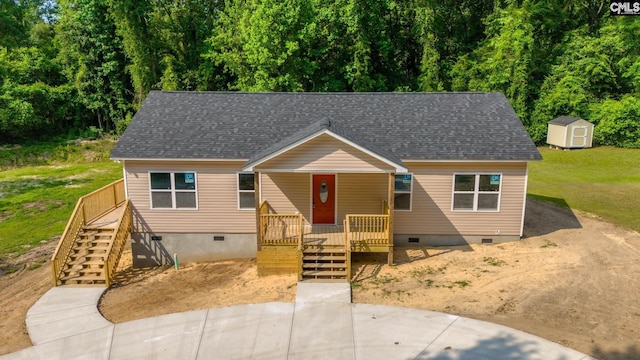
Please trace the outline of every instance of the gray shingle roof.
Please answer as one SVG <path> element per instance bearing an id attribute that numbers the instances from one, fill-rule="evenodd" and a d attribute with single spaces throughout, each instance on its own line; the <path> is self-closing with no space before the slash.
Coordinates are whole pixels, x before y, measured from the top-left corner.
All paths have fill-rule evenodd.
<path id="1" fill-rule="evenodd" d="M 317 128 L 329 123 L 333 132 L 391 160 L 540 160 L 541 156 L 504 95 L 500 93 L 245 93 L 223 92 L 168 92 L 152 91 L 147 97 L 112 152 L 112 159 L 256 159 Z"/>
<path id="2" fill-rule="evenodd" d="M 565 126 L 576 121 L 581 119 L 582 118 L 574 117 L 562 116 L 554 119 L 548 122 L 550 124 Z"/>

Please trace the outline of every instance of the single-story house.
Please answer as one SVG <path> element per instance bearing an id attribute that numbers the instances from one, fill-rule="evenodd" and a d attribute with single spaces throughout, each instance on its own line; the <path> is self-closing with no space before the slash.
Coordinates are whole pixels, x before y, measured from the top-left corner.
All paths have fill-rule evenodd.
<path id="1" fill-rule="evenodd" d="M 547 143 L 552 147 L 567 149 L 586 148 L 592 147 L 594 126 L 591 122 L 585 120 L 577 117 L 562 116 L 554 119 L 548 122 Z"/>
<path id="2" fill-rule="evenodd" d="M 392 262 L 394 246 L 454 245 L 511 241 L 522 238 L 527 186 L 528 162 L 541 160 L 541 156 L 503 93 L 267 93 L 151 91 L 110 155 L 123 164 L 126 195 L 132 205 L 132 247 L 135 266 L 170 263 L 176 253 L 181 262 L 250 257 L 258 257 L 258 266 L 290 268 L 298 265 L 305 249 L 338 246 L 347 252 L 368 251 L 388 252 Z M 331 255 L 317 253 L 312 257 L 332 259 Z"/>

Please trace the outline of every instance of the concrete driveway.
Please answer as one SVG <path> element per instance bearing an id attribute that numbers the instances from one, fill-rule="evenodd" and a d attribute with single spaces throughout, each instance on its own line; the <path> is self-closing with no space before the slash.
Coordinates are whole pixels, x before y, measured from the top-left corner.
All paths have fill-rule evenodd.
<path id="1" fill-rule="evenodd" d="M 407 308 L 351 303 L 350 285 L 346 283 L 316 283 L 302 282 L 298 284 L 296 303 L 264 303 L 216 308 L 159 316 L 114 325 L 102 317 L 97 308 L 97 303 L 105 289 L 89 287 L 56 287 L 47 292 L 28 312 L 26 322 L 34 346 L 21 351 L 1 356 L 1 360 L 14 359 L 456 359 L 462 360 L 501 359 L 587 360 L 591 357 L 547 340 L 503 326 L 447 314 Z"/>

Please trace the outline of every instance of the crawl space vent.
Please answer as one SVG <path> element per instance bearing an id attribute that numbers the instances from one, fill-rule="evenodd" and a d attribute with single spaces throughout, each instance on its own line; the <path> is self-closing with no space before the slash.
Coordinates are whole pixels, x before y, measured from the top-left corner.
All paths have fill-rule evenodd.
<path id="1" fill-rule="evenodd" d="M 151 238 L 152 241 L 160 241 L 162 240 L 162 236 L 152 235 Z"/>
<path id="2" fill-rule="evenodd" d="M 482 244 L 491 244 L 493 243 L 493 239 L 489 238 L 483 238 L 482 240 Z"/>
<path id="3" fill-rule="evenodd" d="M 409 243 L 419 243 L 420 239 L 416 237 L 409 237 L 408 240 Z"/>
<path id="4" fill-rule="evenodd" d="M 214 236 L 213 239 L 215 241 L 224 241 L 225 239 L 225 237 L 220 235 L 216 236 Z"/>

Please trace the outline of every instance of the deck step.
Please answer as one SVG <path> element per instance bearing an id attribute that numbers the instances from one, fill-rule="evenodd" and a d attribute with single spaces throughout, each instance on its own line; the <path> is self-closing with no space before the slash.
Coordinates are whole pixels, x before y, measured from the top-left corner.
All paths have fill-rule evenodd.
<path id="1" fill-rule="evenodd" d="M 71 261 L 71 262 L 75 262 L 80 261 L 80 259 L 90 260 L 88 259 L 90 259 L 104 262 L 107 254 L 70 254 L 69 257 Z"/>
<path id="2" fill-rule="evenodd" d="M 303 261 L 346 261 L 346 256 L 344 255 L 338 256 L 340 255 L 306 255 L 303 257 Z"/>
<path id="3" fill-rule="evenodd" d="M 343 263 L 304 263 L 303 265 L 303 269 L 342 269 L 346 268 L 346 265 L 343 261 Z"/>
<path id="4" fill-rule="evenodd" d="M 92 236 L 87 237 L 85 236 L 80 236 L 80 237 L 76 242 L 80 243 L 93 242 L 104 242 L 108 243 L 112 241 L 114 236 L 110 235 L 106 235 L 108 236 L 98 236 L 100 237 Z"/>
<path id="5" fill-rule="evenodd" d="M 75 260 L 66 263 L 70 266 L 89 266 L 96 265 L 101 266 L 99 265 L 104 265 L 104 260 L 102 259 L 95 259 L 89 260 L 85 258 L 79 258 Z"/>
<path id="6" fill-rule="evenodd" d="M 327 277 L 345 277 L 346 275 L 346 271 L 325 271 L 309 270 L 307 271 L 303 271 L 302 273 L 303 277 L 310 277 L 314 278 Z"/>
<path id="7" fill-rule="evenodd" d="M 93 276 L 81 275 L 69 275 L 71 276 L 66 276 L 61 278 L 62 283 L 65 284 L 72 284 L 70 283 L 80 284 L 84 282 L 87 282 L 95 284 L 103 284 L 105 280 L 106 279 L 102 276 L 98 276 L 92 275 Z"/>
<path id="8" fill-rule="evenodd" d="M 346 254 L 346 250 L 343 248 L 307 248 L 302 251 L 305 255 L 326 254 Z"/>

